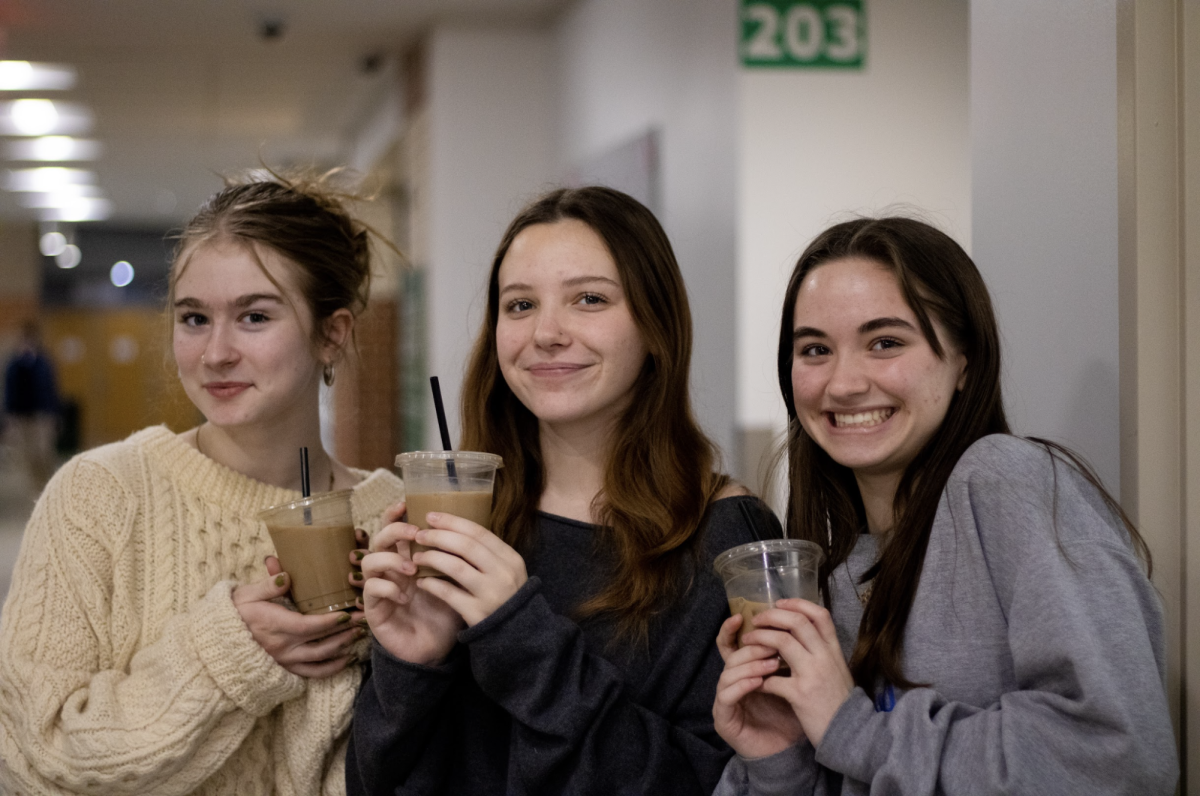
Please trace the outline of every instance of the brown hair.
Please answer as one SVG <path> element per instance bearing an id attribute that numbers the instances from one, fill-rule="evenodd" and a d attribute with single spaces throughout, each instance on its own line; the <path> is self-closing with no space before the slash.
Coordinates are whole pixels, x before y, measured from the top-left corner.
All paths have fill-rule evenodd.
<path id="1" fill-rule="evenodd" d="M 473 349 L 462 393 L 463 448 L 498 453 L 506 462 L 496 478 L 493 530 L 518 550 L 528 545 L 535 527 L 535 514 L 544 483 L 537 418 L 514 396 L 501 373 L 497 357 L 496 328 L 499 316 L 499 269 L 515 237 L 530 226 L 574 219 L 585 223 L 604 241 L 615 263 L 634 320 L 649 351 L 625 413 L 616 426 L 605 471 L 604 488 L 595 498 L 594 511 L 604 529 L 599 538 L 617 552 L 613 579 L 579 608 L 580 616 L 614 615 L 621 635 L 645 637 L 652 615 L 667 601 L 686 592 L 699 555 L 698 532 L 707 507 L 729 479 L 714 472 L 719 456 L 694 419 L 689 399 L 689 370 L 692 340 L 691 317 L 681 273 L 667 237 L 652 213 L 629 195 L 604 187 L 586 187 L 551 191 L 526 207 L 510 224 L 494 256 L 489 280 L 487 314 Z"/>
<path id="2" fill-rule="evenodd" d="M 792 387 L 794 308 L 804 278 L 815 268 L 840 258 L 859 257 L 874 261 L 894 273 L 905 300 L 917 318 L 924 337 L 939 358 L 947 356 L 932 324 L 935 317 L 967 361 L 965 385 L 952 399 L 940 427 L 904 471 L 893 502 L 894 524 L 879 561 L 863 575 L 862 582 L 874 579 L 849 665 L 856 684 L 873 694 L 880 679 L 906 689 L 915 685 L 904 676 L 902 665 L 904 631 L 920 577 L 937 506 L 952 470 L 969 445 L 987 434 L 1011 433 L 1002 407 L 999 334 L 987 287 L 967 253 L 948 236 L 920 220 L 892 218 L 854 220 L 835 225 L 818 236 L 800 257 L 790 279 L 783 304 L 777 363 L 779 384 L 789 417 L 787 451 L 790 494 L 787 515 L 788 535 L 820 543 L 827 555 L 820 571 L 821 587 L 829 606 L 829 574 L 846 560 L 865 524 L 865 511 L 852 470 L 833 461 L 806 433 L 797 418 Z M 1149 563 L 1149 550 L 1129 519 L 1102 486 L 1097 476 L 1076 454 L 1050 441 L 1033 439 L 1049 451 L 1052 463 L 1063 459 L 1099 489 L 1104 502 L 1125 525 L 1137 552 Z"/>
<path id="3" fill-rule="evenodd" d="M 369 227 L 353 218 L 344 205 L 360 197 L 335 190 L 330 183 L 336 171 L 317 176 L 287 177 L 271 173 L 267 179 L 228 180 L 225 188 L 212 196 L 186 225 L 179 236 L 168 283 L 168 312 L 174 305 L 176 285 L 194 252 L 202 245 L 223 239 L 254 248 L 257 244 L 270 247 L 295 266 L 298 286 L 313 317 L 313 345 L 325 342 L 326 321 L 337 310 L 347 308 L 355 317 L 365 308 L 369 296 L 371 271 Z M 267 277 L 276 282 L 264 268 Z"/>

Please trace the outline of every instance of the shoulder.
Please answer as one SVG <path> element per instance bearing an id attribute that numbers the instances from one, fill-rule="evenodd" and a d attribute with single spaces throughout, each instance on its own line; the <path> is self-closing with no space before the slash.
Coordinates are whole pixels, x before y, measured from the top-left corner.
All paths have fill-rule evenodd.
<path id="1" fill-rule="evenodd" d="M 175 437 L 173 433 L 161 425 L 144 429 L 123 440 L 103 445 L 78 454 L 66 463 L 50 483 L 60 489 L 67 486 L 77 488 L 84 484 L 92 486 L 105 485 L 111 488 L 128 489 L 134 484 L 153 445 L 165 437 Z M 47 493 L 53 488 L 48 485 Z"/>
<path id="2" fill-rule="evenodd" d="M 115 542 L 125 534 L 145 497 L 146 443 L 160 434 L 172 434 L 164 428 L 157 427 L 138 432 L 127 439 L 88 450 L 73 457 L 56 472 L 39 498 L 30 521 L 30 528 L 46 526 L 45 530 L 53 534 L 83 531 Z"/>
<path id="3" fill-rule="evenodd" d="M 711 559 L 721 552 L 737 545 L 768 538 L 781 538 L 782 526 L 771 508 L 760 499 L 747 491 L 743 494 L 736 494 L 726 497 L 719 497 L 709 505 L 704 530 L 704 541 L 707 557 Z"/>
<path id="4" fill-rule="evenodd" d="M 1007 538 L 1029 541 L 1031 536 L 1054 539 L 1055 544 L 1089 540 L 1128 543 L 1128 536 L 1105 501 L 1102 491 L 1061 453 L 1029 440 L 1011 435 L 996 434 L 981 438 L 964 453 L 952 472 L 944 491 L 951 513 L 961 518 L 969 517 L 982 529 L 990 525 L 1003 526 Z"/>

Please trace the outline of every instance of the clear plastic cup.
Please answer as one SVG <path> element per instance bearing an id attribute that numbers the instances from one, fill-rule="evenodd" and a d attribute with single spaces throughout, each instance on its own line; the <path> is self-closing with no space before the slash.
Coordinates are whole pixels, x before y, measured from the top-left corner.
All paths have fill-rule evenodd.
<path id="1" fill-rule="evenodd" d="M 819 545 L 809 541 L 789 539 L 773 539 L 744 544 L 721 553 L 714 561 L 714 569 L 723 580 L 732 615 L 740 614 L 744 619 L 738 635 L 739 647 L 745 634 L 753 629 L 752 618 L 763 611 L 773 607 L 779 599 L 802 598 L 816 603 L 819 599 L 818 584 L 818 569 L 825 556 Z"/>
<path id="2" fill-rule="evenodd" d="M 427 512 L 443 512 L 468 519 L 490 530 L 491 526 L 492 494 L 496 470 L 503 466 L 503 458 L 495 454 L 467 451 L 417 451 L 399 454 L 394 465 L 400 469 L 405 485 L 408 522 L 422 529 L 429 528 L 426 518 Z M 445 577 L 442 573 L 432 567 L 419 566 L 416 577 Z M 411 551 L 415 553 L 429 548 L 413 543 Z"/>
<path id="3" fill-rule="evenodd" d="M 349 558 L 356 546 L 350 499 L 353 492 L 346 490 L 322 494 L 286 504 L 265 509 L 257 517 L 266 524 L 281 565 L 291 579 L 291 596 L 299 611 L 306 614 L 316 614 L 353 609 L 358 592 L 348 583 L 352 568 Z"/>

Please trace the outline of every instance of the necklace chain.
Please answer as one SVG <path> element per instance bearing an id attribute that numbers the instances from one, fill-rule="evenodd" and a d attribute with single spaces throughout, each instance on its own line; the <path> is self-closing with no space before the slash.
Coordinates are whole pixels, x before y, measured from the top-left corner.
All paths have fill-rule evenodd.
<path id="1" fill-rule="evenodd" d="M 203 427 L 202 425 L 197 427 L 194 440 L 197 451 L 202 455 L 208 456 L 203 451 L 200 440 L 200 432 Z M 332 461 L 331 459 L 330 461 L 329 484 L 328 491 L 332 492 L 334 489 L 335 476 Z"/>

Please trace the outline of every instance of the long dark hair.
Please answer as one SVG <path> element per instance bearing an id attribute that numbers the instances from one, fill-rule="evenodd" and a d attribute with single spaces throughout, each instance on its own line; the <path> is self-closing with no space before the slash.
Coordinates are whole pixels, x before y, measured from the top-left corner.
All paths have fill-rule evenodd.
<path id="1" fill-rule="evenodd" d="M 902 662 L 904 632 L 918 584 L 938 503 L 955 464 L 970 445 L 988 434 L 1011 433 L 1003 408 L 1000 375 L 1001 362 L 999 334 L 989 294 L 980 273 L 964 250 L 948 236 L 925 223 L 907 218 L 892 217 L 876 219 L 864 218 L 837 224 L 819 235 L 800 256 L 789 282 L 783 304 L 777 362 L 779 383 L 789 416 L 787 452 L 790 493 L 787 515 L 789 535 L 819 543 L 828 554 L 819 574 L 828 605 L 830 573 L 845 561 L 865 524 L 865 511 L 853 472 L 835 461 L 807 435 L 797 418 L 792 387 L 794 309 L 801 284 L 812 270 L 828 262 L 851 257 L 869 259 L 892 272 L 929 345 L 940 359 L 947 355 L 932 323 L 937 319 L 951 344 L 966 357 L 966 378 L 962 389 L 953 396 L 942 424 L 904 470 L 893 501 L 894 523 L 879 561 L 863 575 L 863 582 L 874 580 L 849 665 L 856 683 L 871 694 L 880 680 L 906 688 L 917 685 L 904 676 Z M 1124 522 L 1138 553 L 1149 563 L 1148 549 L 1128 518 L 1103 488 L 1093 471 L 1074 453 L 1046 440 L 1033 440 L 1047 448 L 1052 458 L 1076 467 L 1099 490 L 1109 508 Z"/>
<path id="2" fill-rule="evenodd" d="M 502 375 L 497 357 L 496 328 L 500 313 L 498 271 L 515 237 L 530 226 L 572 219 L 585 223 L 604 241 L 615 263 L 632 315 L 649 352 L 633 388 L 632 400 L 616 427 L 605 467 L 604 487 L 592 507 L 603 528 L 603 543 L 616 551 L 617 564 L 611 581 L 578 609 L 581 616 L 609 614 L 617 618 L 619 634 L 645 637 L 651 617 L 664 603 L 686 590 L 697 551 L 697 532 L 708 505 L 729 480 L 713 471 L 719 459 L 715 447 L 696 424 L 689 399 L 689 371 L 692 341 L 691 315 L 681 274 L 668 239 L 652 213 L 632 197 L 607 187 L 554 190 L 531 203 L 511 222 L 495 254 L 489 279 L 487 313 L 474 346 L 462 392 L 463 447 L 503 455 L 505 464 L 497 476 L 492 531 L 519 550 L 528 543 L 536 523 L 535 516 L 544 481 L 537 418 L 517 399 Z"/>

